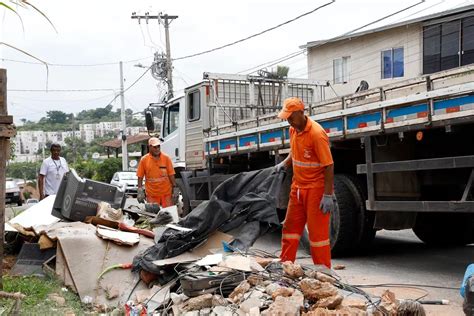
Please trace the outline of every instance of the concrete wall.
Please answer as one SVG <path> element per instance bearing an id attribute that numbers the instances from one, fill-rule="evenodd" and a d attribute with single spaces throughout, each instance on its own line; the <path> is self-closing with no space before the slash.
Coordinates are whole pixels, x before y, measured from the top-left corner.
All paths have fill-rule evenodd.
<path id="1" fill-rule="evenodd" d="M 316 80 L 330 80 L 336 93 L 340 96 L 353 93 L 359 85 L 361 80 L 366 80 L 369 84 L 369 89 L 387 84 L 416 77 L 422 75 L 422 28 L 421 24 L 408 25 L 380 32 L 368 34 L 360 37 L 327 44 L 320 47 L 310 48 L 308 54 L 308 78 Z M 382 79 L 381 52 L 388 49 L 399 47 L 404 47 L 404 77 L 391 79 Z M 334 84 L 333 71 L 333 60 L 350 55 L 349 68 L 349 79 L 347 83 L 343 84 Z M 326 91 L 326 99 L 337 96 L 329 87 Z"/>

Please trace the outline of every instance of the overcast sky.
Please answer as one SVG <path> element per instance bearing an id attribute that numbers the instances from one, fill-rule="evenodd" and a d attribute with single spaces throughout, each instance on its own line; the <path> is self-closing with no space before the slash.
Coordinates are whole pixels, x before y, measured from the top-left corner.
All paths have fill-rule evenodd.
<path id="1" fill-rule="evenodd" d="M 286 21 L 330 1 L 290 0 L 189 1 L 111 0 L 93 0 L 72 1 L 60 0 L 30 1 L 43 11 L 53 23 L 58 32 L 38 13 L 31 9 L 17 8 L 23 22 L 24 32 L 18 16 L 0 7 L 0 40 L 21 49 L 50 64 L 73 65 L 84 65 L 110 63 L 116 64 L 101 66 L 49 66 L 49 75 L 45 67 L 30 57 L 5 46 L 0 46 L 0 68 L 6 68 L 8 76 L 8 110 L 18 124 L 22 118 L 35 121 L 44 116 L 48 110 L 61 110 L 68 113 L 77 113 L 82 110 L 106 106 L 120 89 L 118 61 L 124 61 L 125 87 L 132 84 L 145 70 L 133 65 L 140 64 L 150 66 L 154 51 L 163 51 L 165 40 L 163 27 L 155 20 L 150 20 L 148 25 L 142 20 L 140 25 L 130 18 L 132 12 L 156 14 L 160 12 L 180 16 L 170 24 L 171 56 L 175 58 L 205 50 L 234 41 Z M 297 51 L 299 46 L 311 41 L 334 37 L 418 2 L 417 0 L 377 0 L 369 1 L 337 0 L 333 4 L 318 11 L 263 35 L 225 49 L 197 57 L 173 62 L 175 94 L 182 93 L 182 88 L 202 80 L 202 72 L 236 73 Z M 126 107 L 136 112 L 142 111 L 149 103 L 158 101 L 164 86 L 160 84 L 149 73 L 125 94 Z M 370 28 L 474 3 L 473 1 L 451 0 L 426 0 L 423 4 L 384 21 Z M 306 78 L 306 55 L 301 55 L 283 63 L 290 66 L 290 77 Z M 101 91 L 57 92 L 53 90 L 96 90 Z M 18 91 L 11 90 L 45 90 L 47 86 L 50 92 Z M 119 98 L 112 103 L 116 109 L 120 107 Z M 8 60 L 28 62 L 22 63 Z"/>

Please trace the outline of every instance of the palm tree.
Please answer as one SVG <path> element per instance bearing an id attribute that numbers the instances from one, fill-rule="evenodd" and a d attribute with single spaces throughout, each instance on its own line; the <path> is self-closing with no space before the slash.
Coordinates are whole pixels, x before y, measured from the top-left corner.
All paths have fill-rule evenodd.
<path id="1" fill-rule="evenodd" d="M 8 0 L 8 3 L 4 1 L 0 1 L 0 7 L 3 7 L 17 15 L 20 20 L 23 28 L 23 22 L 19 13 L 12 7 L 19 7 L 24 9 L 31 8 L 40 14 L 46 19 L 56 32 L 57 32 L 53 24 L 47 16 L 40 10 L 32 4 L 25 0 Z M 46 68 L 47 72 L 47 78 L 49 73 L 48 64 L 44 61 L 36 57 L 21 49 L 4 42 L 0 42 L 0 45 L 6 46 L 13 49 L 18 51 L 44 64 Z"/>

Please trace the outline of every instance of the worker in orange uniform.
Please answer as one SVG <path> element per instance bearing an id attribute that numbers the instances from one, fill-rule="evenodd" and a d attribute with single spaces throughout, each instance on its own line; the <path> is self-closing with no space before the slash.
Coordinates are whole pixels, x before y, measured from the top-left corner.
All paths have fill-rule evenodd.
<path id="1" fill-rule="evenodd" d="M 138 190 L 137 199 L 139 203 L 145 203 L 145 193 L 146 191 L 146 201 L 149 203 L 155 203 L 161 205 L 161 207 L 167 207 L 173 205 L 173 190 L 176 186 L 175 173 L 170 157 L 161 151 L 160 146 L 160 139 L 153 137 L 148 140 L 149 153 L 142 157 L 139 163 L 137 171 L 138 183 Z M 143 189 L 142 183 L 145 176 L 145 191 Z"/>
<path id="2" fill-rule="evenodd" d="M 330 213 L 335 209 L 336 204 L 333 190 L 334 176 L 334 166 L 329 144 L 329 139 L 323 128 L 317 123 L 304 114 L 304 102 L 298 98 L 289 98 L 284 101 L 283 110 L 278 114 L 279 118 L 287 120 L 290 125 L 290 153 L 283 161 L 276 165 L 277 172 L 293 165 L 293 176 L 288 207 L 282 231 L 282 252 L 280 257 L 281 261 L 295 261 L 298 245 L 306 223 L 307 224 L 309 235 L 311 256 L 314 264 L 322 264 L 331 268 L 331 254 L 329 232 Z"/>

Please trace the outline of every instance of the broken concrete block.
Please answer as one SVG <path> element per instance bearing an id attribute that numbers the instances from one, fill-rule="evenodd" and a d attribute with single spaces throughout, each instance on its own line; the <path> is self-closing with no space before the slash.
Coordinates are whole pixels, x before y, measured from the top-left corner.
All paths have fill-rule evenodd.
<path id="1" fill-rule="evenodd" d="M 300 310 L 301 306 L 299 305 L 293 300 L 289 297 L 278 296 L 275 300 L 270 306 L 269 308 L 261 313 L 262 316 L 287 316 L 300 315 Z"/>
<path id="2" fill-rule="evenodd" d="M 248 281 L 245 280 L 240 283 L 229 296 L 229 298 L 232 302 L 236 303 L 240 301 L 243 297 L 246 292 L 248 292 L 251 287 Z"/>
<path id="3" fill-rule="evenodd" d="M 269 264 L 275 260 L 276 259 L 270 258 L 265 258 L 259 257 L 255 257 L 255 261 L 259 264 L 264 268 Z"/>
<path id="4" fill-rule="evenodd" d="M 210 308 L 203 308 L 205 309 L 201 309 L 199 312 L 199 316 L 210 316 L 212 311 L 212 309 Z"/>
<path id="5" fill-rule="evenodd" d="M 219 295 L 213 295 L 212 300 L 212 306 L 224 306 L 228 305 L 228 300 L 225 298 Z"/>
<path id="6" fill-rule="evenodd" d="M 212 307 L 213 295 L 211 294 L 205 294 L 192 298 L 191 298 L 182 304 L 179 309 L 182 311 L 193 311 L 200 310 L 204 308 Z"/>
<path id="7" fill-rule="evenodd" d="M 217 306 L 213 308 L 211 315 L 214 316 L 233 316 L 234 314 L 233 310 L 230 307 L 226 306 Z"/>
<path id="8" fill-rule="evenodd" d="M 173 304 L 178 305 L 182 303 L 188 299 L 188 297 L 184 294 L 182 294 L 170 293 L 170 297 L 173 303 Z"/>
<path id="9" fill-rule="evenodd" d="M 335 295 L 319 299 L 313 306 L 317 308 L 321 308 L 334 309 L 338 306 L 340 305 L 343 300 L 343 296 L 339 294 L 337 294 Z"/>
<path id="10" fill-rule="evenodd" d="M 294 279 L 304 276 L 304 272 L 301 266 L 298 264 L 293 263 L 289 261 L 285 261 L 287 262 L 282 263 L 283 270 L 286 276 L 287 276 Z"/>
<path id="11" fill-rule="evenodd" d="M 265 293 L 261 291 L 254 289 L 251 290 L 253 291 L 250 291 L 244 294 L 244 299 L 246 300 L 251 298 L 255 298 L 260 300 L 264 300 L 264 299 L 268 298 L 268 295 Z"/>
<path id="12" fill-rule="evenodd" d="M 259 309 L 261 305 L 261 303 L 260 299 L 256 298 L 250 298 L 240 303 L 240 310 L 245 313 L 250 313 L 250 311 L 251 309 L 256 307 Z"/>
<path id="13" fill-rule="evenodd" d="M 346 297 L 341 304 L 341 307 L 346 307 L 359 309 L 360 310 L 365 311 L 367 310 L 366 301 L 360 298 L 352 297 Z"/>
<path id="14" fill-rule="evenodd" d="M 318 280 L 322 282 L 328 282 L 332 284 L 334 284 L 337 280 L 333 277 L 321 272 L 317 271 L 311 271 L 305 274 L 310 278 L 313 278 Z"/>
<path id="15" fill-rule="evenodd" d="M 248 315 L 251 316 L 259 316 L 260 314 L 260 308 L 258 307 L 254 307 L 250 309 Z"/>
<path id="16" fill-rule="evenodd" d="M 366 316 L 370 314 L 366 311 L 361 310 L 356 308 L 349 307 L 340 305 L 340 306 L 333 310 L 339 313 L 338 315 L 342 315 L 361 316 Z"/>
<path id="17" fill-rule="evenodd" d="M 305 297 L 309 299 L 316 300 L 327 297 L 333 296 L 338 294 L 338 289 L 329 283 L 320 281 L 315 279 L 306 278 L 299 282 L 299 285 Z"/>
<path id="18" fill-rule="evenodd" d="M 292 296 L 295 290 L 292 288 L 283 287 L 279 288 L 272 293 L 272 299 L 274 300 L 277 298 L 275 297 L 282 296 L 287 297 Z"/>
<path id="19" fill-rule="evenodd" d="M 274 291 L 278 290 L 277 289 L 282 287 L 282 286 L 276 283 L 272 283 L 268 285 L 267 285 L 265 289 L 265 292 L 270 295 L 272 295 Z"/>
<path id="20" fill-rule="evenodd" d="M 251 286 L 257 286 L 263 283 L 263 277 L 261 275 L 251 274 L 247 279 Z"/>
<path id="21" fill-rule="evenodd" d="M 398 301 L 397 301 L 394 293 L 388 290 L 385 290 L 381 296 L 381 301 L 377 309 L 377 312 L 379 312 L 384 315 L 396 315 L 397 313 L 398 305 Z"/>
<path id="22" fill-rule="evenodd" d="M 291 300 L 301 307 L 305 306 L 304 305 L 304 296 L 302 292 L 296 289 L 295 288 L 294 292 L 290 298 Z"/>

